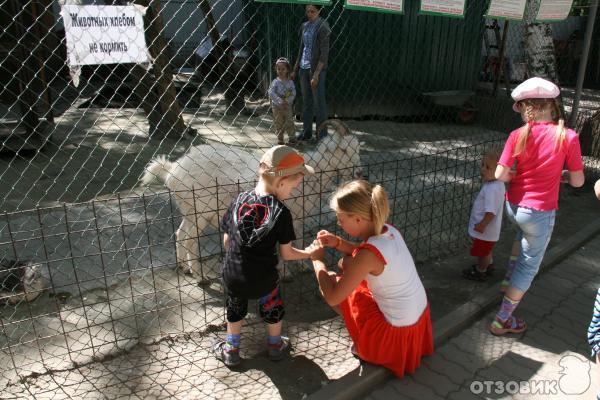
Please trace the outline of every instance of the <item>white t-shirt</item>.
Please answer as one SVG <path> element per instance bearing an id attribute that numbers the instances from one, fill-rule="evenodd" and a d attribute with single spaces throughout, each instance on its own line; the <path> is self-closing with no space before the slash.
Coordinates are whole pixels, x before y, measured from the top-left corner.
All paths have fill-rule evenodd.
<path id="1" fill-rule="evenodd" d="M 468 227 L 468 231 L 470 236 L 481 240 L 494 242 L 498 241 L 500 234 L 505 196 L 505 184 L 500 181 L 492 181 L 484 183 L 473 204 Z M 474 226 L 481 221 L 487 212 L 493 213 L 495 217 L 487 226 L 483 234 L 474 230 Z"/>
<path id="2" fill-rule="evenodd" d="M 366 280 L 374 299 L 388 322 L 394 326 L 409 326 L 417 322 L 427 305 L 426 293 L 415 267 L 413 259 L 399 231 L 390 225 L 386 224 L 387 230 L 380 235 L 371 237 L 358 247 L 367 248 L 374 252 L 385 264 L 383 272 L 377 276 L 368 274 Z"/>

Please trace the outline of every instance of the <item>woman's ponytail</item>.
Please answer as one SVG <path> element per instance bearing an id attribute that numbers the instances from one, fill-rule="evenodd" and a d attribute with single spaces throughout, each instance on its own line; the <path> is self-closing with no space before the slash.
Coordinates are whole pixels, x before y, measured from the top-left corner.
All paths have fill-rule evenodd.
<path id="1" fill-rule="evenodd" d="M 382 234 L 383 227 L 389 216 L 389 211 L 390 213 L 388 198 L 384 188 L 378 184 L 372 187 L 371 198 L 371 210 L 372 220 L 374 224 L 375 234 Z"/>

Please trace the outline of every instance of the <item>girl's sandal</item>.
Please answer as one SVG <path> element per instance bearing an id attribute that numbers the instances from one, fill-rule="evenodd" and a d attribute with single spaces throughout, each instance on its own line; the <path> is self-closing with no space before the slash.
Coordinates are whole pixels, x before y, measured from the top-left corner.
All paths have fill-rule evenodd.
<path id="1" fill-rule="evenodd" d="M 477 265 L 473 265 L 470 267 L 462 270 L 462 276 L 467 279 L 480 282 L 484 282 L 488 280 L 489 279 L 489 275 L 488 271 L 482 272 L 478 270 Z"/>
<path id="2" fill-rule="evenodd" d="M 527 326 L 524 320 L 512 316 L 503 323 L 502 323 L 496 319 L 492 322 L 489 328 L 490 333 L 496 336 L 501 336 L 507 333 L 521 333 L 526 330 Z"/>

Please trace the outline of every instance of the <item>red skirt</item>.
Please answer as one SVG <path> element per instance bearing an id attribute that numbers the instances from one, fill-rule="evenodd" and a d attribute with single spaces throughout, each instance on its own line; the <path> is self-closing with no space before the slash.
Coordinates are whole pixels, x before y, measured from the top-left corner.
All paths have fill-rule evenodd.
<path id="1" fill-rule="evenodd" d="M 340 306 L 345 323 L 360 358 L 365 361 L 374 364 L 381 365 L 393 371 L 396 376 L 401 378 L 406 373 L 413 373 L 419 365 L 423 356 L 433 355 L 433 339 L 429 303 L 415 324 L 408 326 L 397 327 L 390 324 L 381 312 L 368 287 L 364 280 Z"/>

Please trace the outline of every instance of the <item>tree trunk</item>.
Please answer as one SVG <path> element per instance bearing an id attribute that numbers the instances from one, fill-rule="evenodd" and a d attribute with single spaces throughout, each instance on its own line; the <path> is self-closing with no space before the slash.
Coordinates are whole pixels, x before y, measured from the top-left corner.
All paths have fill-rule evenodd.
<path id="1" fill-rule="evenodd" d="M 137 0 L 135 3 L 148 7 L 145 17 L 146 41 L 150 55 L 153 59 L 152 70 L 146 71 L 139 66 L 133 68 L 132 73 L 136 80 L 136 92 L 141 95 L 143 108 L 148 118 L 150 126 L 149 137 L 161 139 L 166 137 L 181 138 L 186 132 L 186 126 L 183 120 L 180 105 L 176 97 L 176 93 L 172 78 L 172 72 L 169 65 L 168 50 L 166 41 L 163 36 L 164 26 L 162 18 L 160 0 Z"/>
<path id="2" fill-rule="evenodd" d="M 559 84 L 554 48 L 552 28 L 549 23 L 527 23 L 525 30 L 525 49 L 527 64 L 527 68 L 529 77 L 541 77 L 552 81 L 557 84 Z"/>
<path id="3" fill-rule="evenodd" d="M 525 12 L 524 52 L 526 57 L 528 77 L 541 77 L 550 80 L 559 85 L 556 59 L 554 49 L 552 26 L 547 23 L 539 23 L 534 21 L 539 7 L 540 0 L 528 0 Z"/>

